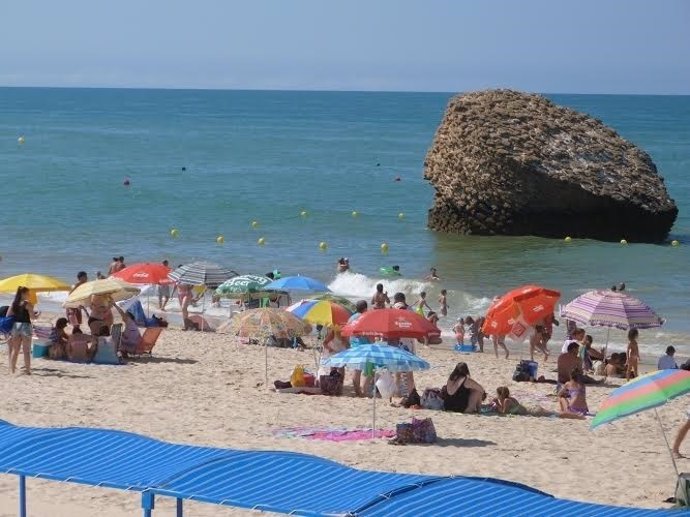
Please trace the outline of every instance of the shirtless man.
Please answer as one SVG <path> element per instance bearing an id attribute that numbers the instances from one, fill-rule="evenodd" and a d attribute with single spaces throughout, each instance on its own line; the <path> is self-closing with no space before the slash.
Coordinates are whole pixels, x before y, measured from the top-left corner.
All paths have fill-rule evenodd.
<path id="1" fill-rule="evenodd" d="M 390 300 L 386 292 L 383 291 L 383 284 L 380 283 L 376 285 L 376 291 L 372 297 L 371 304 L 373 309 L 382 309 L 386 307 L 386 304 L 390 304 Z"/>
<path id="2" fill-rule="evenodd" d="M 638 368 L 640 356 L 637 340 L 640 332 L 636 329 L 631 329 L 628 333 L 628 339 L 629 341 L 627 349 L 626 381 L 627 380 L 638 376 Z"/>
<path id="3" fill-rule="evenodd" d="M 430 272 L 425 278 L 425 280 L 430 281 L 436 281 L 440 280 L 440 278 L 437 274 L 437 270 L 435 267 L 431 267 L 433 268 L 430 268 Z"/>
<path id="4" fill-rule="evenodd" d="M 119 265 L 119 258 L 114 256 L 108 270 L 108 276 L 110 276 L 120 270 Z"/>
<path id="5" fill-rule="evenodd" d="M 82 323 L 82 311 L 83 307 L 76 308 L 70 308 L 66 309 L 66 315 L 69 322 L 74 328 L 79 328 Z M 88 277 L 86 271 L 80 271 L 77 275 L 77 281 L 72 287 L 68 294 L 70 294 L 78 287 L 88 281 Z"/>

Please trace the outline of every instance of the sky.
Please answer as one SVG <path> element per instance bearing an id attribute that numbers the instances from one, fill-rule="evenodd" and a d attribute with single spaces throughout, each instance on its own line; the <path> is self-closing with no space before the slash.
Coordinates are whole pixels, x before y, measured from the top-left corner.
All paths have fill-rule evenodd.
<path id="1" fill-rule="evenodd" d="M 450 92 L 502 87 L 550 93 L 690 94 L 690 0 L 400 0 L 116 0 L 3 0 L 0 4 L 0 86 L 51 86 L 253 89 L 428 91 Z"/>

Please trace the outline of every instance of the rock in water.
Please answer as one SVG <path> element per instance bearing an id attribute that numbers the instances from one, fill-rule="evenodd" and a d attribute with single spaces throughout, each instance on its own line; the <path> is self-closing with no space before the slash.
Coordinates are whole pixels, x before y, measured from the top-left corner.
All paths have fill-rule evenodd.
<path id="1" fill-rule="evenodd" d="M 649 155 L 594 118 L 557 105 L 542 96 L 507 90 L 491 90 L 458 95 L 451 100 L 425 160 L 424 176 L 436 189 L 434 204 L 429 211 L 428 225 L 431 229 L 450 233 L 489 235 L 531 235 L 559 238 L 566 236 L 616 241 L 624 237 L 631 242 L 658 242 L 665 239 L 679 213 Z"/>

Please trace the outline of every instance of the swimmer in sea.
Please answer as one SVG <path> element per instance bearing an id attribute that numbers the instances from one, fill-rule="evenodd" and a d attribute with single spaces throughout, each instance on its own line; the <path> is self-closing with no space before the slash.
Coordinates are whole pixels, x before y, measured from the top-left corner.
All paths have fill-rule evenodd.
<path id="1" fill-rule="evenodd" d="M 439 313 L 440 311 L 441 316 L 445 317 L 448 313 L 447 296 L 447 291 L 446 289 L 442 289 L 440 295 L 438 299 L 440 306 Z"/>
<path id="2" fill-rule="evenodd" d="M 430 268 L 430 272 L 425 278 L 425 280 L 430 281 L 436 281 L 440 280 L 440 278 L 437 274 L 437 270 L 435 267 L 431 267 L 433 268 Z"/>

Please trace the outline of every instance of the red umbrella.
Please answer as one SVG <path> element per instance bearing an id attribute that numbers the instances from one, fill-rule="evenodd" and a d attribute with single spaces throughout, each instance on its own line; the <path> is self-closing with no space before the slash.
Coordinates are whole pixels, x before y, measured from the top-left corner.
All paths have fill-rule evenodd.
<path id="1" fill-rule="evenodd" d="M 373 336 L 394 339 L 405 337 L 422 339 L 426 337 L 436 337 L 440 335 L 439 329 L 426 319 L 412 311 L 403 309 L 378 309 L 365 312 L 353 322 L 344 326 L 341 333 L 346 337 L 356 335 Z"/>
<path id="2" fill-rule="evenodd" d="M 505 335 L 510 334 L 516 324 L 536 325 L 554 312 L 554 308 L 560 297 L 560 292 L 535 285 L 526 285 L 508 292 L 490 306 L 488 310 L 483 328 L 484 333 L 492 335 Z"/>
<path id="3" fill-rule="evenodd" d="M 171 284 L 172 282 L 167 276 L 172 270 L 161 263 L 136 263 L 125 268 L 111 275 L 132 284 Z"/>

